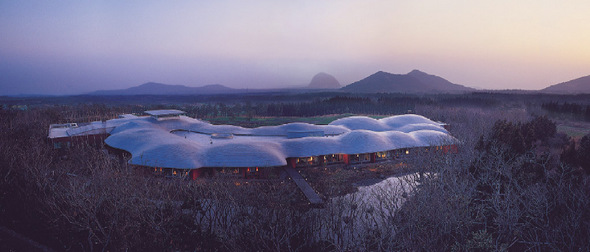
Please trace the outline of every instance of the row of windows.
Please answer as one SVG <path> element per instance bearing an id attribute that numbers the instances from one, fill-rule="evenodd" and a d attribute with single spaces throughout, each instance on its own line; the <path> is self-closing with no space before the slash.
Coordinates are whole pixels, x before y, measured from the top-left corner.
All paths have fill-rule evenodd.
<path id="1" fill-rule="evenodd" d="M 341 154 L 333 154 L 321 156 L 315 156 L 300 158 L 294 159 L 296 167 L 305 167 L 316 166 L 323 164 L 350 163 L 354 164 L 396 159 L 409 155 L 416 152 L 428 152 L 429 148 L 415 148 L 411 149 L 399 149 L 388 151 L 372 153 L 353 154 L 349 155 Z M 228 175 L 252 177 L 257 177 L 262 174 L 262 168 L 256 167 L 246 167 L 244 168 L 225 168 L 215 169 L 215 172 L 217 172 Z M 152 171 L 156 174 L 168 177 L 176 177 L 183 178 L 189 176 L 189 170 L 179 169 L 161 168 L 157 167 Z M 445 150 L 443 146 L 437 146 L 432 148 L 437 151 L 441 151 Z"/>
<path id="2" fill-rule="evenodd" d="M 157 167 L 153 170 L 155 174 L 164 176 L 169 177 L 177 177 L 181 178 L 188 177 L 189 175 L 189 170 L 173 169 Z"/>
<path id="3" fill-rule="evenodd" d="M 244 176 L 248 178 L 256 178 L 262 175 L 264 168 L 254 167 L 247 167 L 243 168 L 223 168 L 217 169 L 207 168 L 203 168 L 199 171 L 197 176 L 210 176 L 217 173 L 223 174 L 225 175 L 241 177 Z M 185 178 L 189 178 L 191 174 L 189 170 L 180 169 L 166 168 L 157 167 L 153 169 L 153 173 L 157 175 L 166 177 Z"/>
<path id="4" fill-rule="evenodd" d="M 315 166 L 322 163 L 327 164 L 344 163 L 346 162 L 344 154 L 330 154 L 332 155 L 316 156 L 300 158 L 296 158 L 296 166 L 299 167 Z M 375 157 L 375 161 L 399 158 L 410 154 L 410 149 L 399 149 L 395 150 L 374 153 Z M 371 157 L 372 153 L 365 153 L 361 154 L 354 154 L 348 155 L 349 163 L 363 163 L 372 162 Z"/>

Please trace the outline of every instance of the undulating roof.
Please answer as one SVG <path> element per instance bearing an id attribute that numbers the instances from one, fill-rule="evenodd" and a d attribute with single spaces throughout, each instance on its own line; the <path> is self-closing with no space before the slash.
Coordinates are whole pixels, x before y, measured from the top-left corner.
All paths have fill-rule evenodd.
<path id="1" fill-rule="evenodd" d="M 288 157 L 305 157 L 332 154 L 353 154 L 377 152 L 397 149 L 451 144 L 456 141 L 440 124 L 418 115 L 401 115 L 377 119 L 361 116 L 355 116 L 337 120 L 327 125 L 316 125 L 305 123 L 292 123 L 276 126 L 267 126 L 255 128 L 246 128 L 229 125 L 213 125 L 207 122 L 185 116 L 181 116 L 176 119 L 159 121 L 150 117 L 125 118 L 109 120 L 105 124 L 115 127 L 105 141 L 110 146 L 130 152 L 132 157 L 129 163 L 139 165 L 185 169 L 191 169 L 205 167 L 245 167 L 268 166 L 284 166 Z M 288 138 L 289 132 L 312 132 L 309 137 Z M 215 133 L 230 137 L 211 137 Z M 317 136 L 320 131 L 324 132 L 324 136 Z"/>
<path id="2" fill-rule="evenodd" d="M 157 116 L 174 115 L 178 115 L 185 114 L 186 112 L 179 110 L 149 110 L 144 112 L 147 114 L 153 116 Z"/>

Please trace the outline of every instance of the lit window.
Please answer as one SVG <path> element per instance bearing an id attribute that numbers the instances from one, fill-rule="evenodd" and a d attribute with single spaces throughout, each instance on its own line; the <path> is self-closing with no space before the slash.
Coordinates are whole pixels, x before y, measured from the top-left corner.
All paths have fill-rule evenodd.
<path id="1" fill-rule="evenodd" d="M 405 153 L 406 155 L 409 154 L 409 150 L 406 150 Z"/>

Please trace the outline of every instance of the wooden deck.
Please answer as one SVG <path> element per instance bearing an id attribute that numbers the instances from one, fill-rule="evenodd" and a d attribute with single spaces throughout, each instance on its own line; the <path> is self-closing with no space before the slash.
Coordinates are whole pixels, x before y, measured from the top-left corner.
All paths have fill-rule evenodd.
<path id="1" fill-rule="evenodd" d="M 322 205 L 323 203 L 322 199 L 319 196 L 315 191 L 299 173 L 296 169 L 289 167 L 285 167 L 284 169 L 287 173 L 293 180 L 299 188 L 304 194 L 312 205 Z"/>

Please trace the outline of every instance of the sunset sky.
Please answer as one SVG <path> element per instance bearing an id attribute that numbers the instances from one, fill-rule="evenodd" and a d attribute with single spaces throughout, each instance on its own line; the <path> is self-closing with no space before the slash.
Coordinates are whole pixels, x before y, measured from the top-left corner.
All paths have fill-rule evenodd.
<path id="1" fill-rule="evenodd" d="M 226 1 L 6 1 L 0 0 L 0 95 L 27 94 L 75 94 L 97 90 L 126 88 L 150 81 L 171 84 L 198 86 L 216 83 L 235 88 L 275 88 L 307 85 L 315 73 L 324 72 L 334 75 L 344 86 L 380 70 L 392 73 L 406 73 L 415 69 L 440 76 L 452 82 L 478 88 L 497 89 L 537 89 L 590 74 L 590 0 L 551 1 L 545 0 L 512 0 L 476 1 L 459 0 L 369 1 Z"/>

